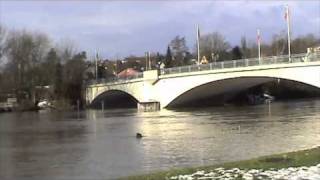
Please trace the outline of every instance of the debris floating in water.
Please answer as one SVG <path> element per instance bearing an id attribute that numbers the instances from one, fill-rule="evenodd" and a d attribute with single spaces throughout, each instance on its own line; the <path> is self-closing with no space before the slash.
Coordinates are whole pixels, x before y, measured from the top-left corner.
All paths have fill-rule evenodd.
<path id="1" fill-rule="evenodd" d="M 136 138 L 140 139 L 141 138 L 143 137 L 141 133 L 136 133 Z"/>

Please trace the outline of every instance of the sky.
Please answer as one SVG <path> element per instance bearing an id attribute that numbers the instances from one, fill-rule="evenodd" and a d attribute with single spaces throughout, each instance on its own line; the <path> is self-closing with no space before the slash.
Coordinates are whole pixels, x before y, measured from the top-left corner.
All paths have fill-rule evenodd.
<path id="1" fill-rule="evenodd" d="M 193 51 L 196 39 L 196 24 L 199 24 L 201 34 L 217 31 L 224 35 L 231 45 L 238 45 L 242 36 L 246 36 L 250 40 L 255 41 L 257 28 L 260 28 L 262 41 L 267 42 L 271 40 L 273 34 L 286 30 L 286 23 L 284 17 L 286 3 L 290 6 L 292 38 L 312 33 L 320 38 L 320 0 L 267 1 L 231 0 L 226 1 L 184 0 L 166 1 L 152 0 L 113 1 L 101 0 L 97 1 L 87 0 L 32 1 L 22 0 L 0 0 L 0 23 L 11 29 L 24 29 L 47 33 L 54 43 L 70 41 L 74 43 L 78 50 L 86 50 L 92 57 L 97 50 L 103 58 L 115 58 L 133 55 L 142 55 L 147 51 L 165 53 L 169 42 L 176 36 L 185 36 L 189 48 Z"/>

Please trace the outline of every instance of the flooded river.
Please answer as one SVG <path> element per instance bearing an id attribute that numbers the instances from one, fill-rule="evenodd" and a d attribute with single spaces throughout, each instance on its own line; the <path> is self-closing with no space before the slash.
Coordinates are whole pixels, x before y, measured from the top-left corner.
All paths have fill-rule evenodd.
<path id="1" fill-rule="evenodd" d="M 229 106 L 194 109 L 164 110 L 157 112 L 140 113 L 133 109 L 104 110 L 106 111 L 92 110 L 77 112 L 42 112 L 4 113 L 0 114 L 0 179 L 64 179 L 112 179 L 123 176 L 145 173 L 172 168 L 215 164 L 225 162 L 251 158 L 265 155 L 309 148 L 320 145 L 320 100 L 305 99 L 296 101 L 272 103 L 270 107 L 266 105 L 250 106 Z M 135 135 L 138 131 L 145 136 L 141 139 L 136 139 Z"/>

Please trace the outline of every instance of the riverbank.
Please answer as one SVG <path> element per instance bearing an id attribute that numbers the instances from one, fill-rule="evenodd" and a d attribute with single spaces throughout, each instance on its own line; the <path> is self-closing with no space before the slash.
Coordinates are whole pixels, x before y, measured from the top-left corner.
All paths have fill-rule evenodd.
<path id="1" fill-rule="evenodd" d="M 203 173 L 203 174 L 221 170 L 234 170 L 234 168 L 245 170 L 259 169 L 260 171 L 275 170 L 280 170 L 283 168 L 297 167 L 308 166 L 315 166 L 320 163 L 320 146 L 315 148 L 299 151 L 266 156 L 249 160 L 234 162 L 226 163 L 218 165 L 197 167 L 174 169 L 167 171 L 162 171 L 144 175 L 124 177 L 120 179 L 135 180 L 153 180 L 170 179 L 170 178 L 174 179 L 179 177 L 179 175 L 190 175 L 194 173 L 199 172 Z M 240 176 L 234 179 L 244 179 Z"/>
<path id="2" fill-rule="evenodd" d="M 61 111 L 66 111 L 77 110 L 78 108 L 77 106 L 71 105 L 71 104 L 68 100 L 64 99 L 58 99 L 60 100 L 54 100 L 49 102 L 51 103 L 45 102 L 48 104 L 46 104 L 41 107 L 37 105 L 33 102 L 30 100 L 22 100 L 21 102 L 12 104 L 8 103 L 0 103 L 0 113 L 3 112 L 20 112 L 37 111 L 41 109 L 47 109 Z"/>

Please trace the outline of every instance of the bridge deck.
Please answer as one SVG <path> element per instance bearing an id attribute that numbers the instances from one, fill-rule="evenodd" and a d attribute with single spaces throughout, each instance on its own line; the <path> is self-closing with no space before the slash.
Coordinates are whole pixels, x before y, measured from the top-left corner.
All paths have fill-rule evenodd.
<path id="1" fill-rule="evenodd" d="M 309 53 L 295 54 L 290 57 L 290 59 L 288 55 L 278 56 L 274 56 L 258 58 L 243 59 L 217 62 L 209 63 L 207 64 L 193 65 L 176 67 L 163 69 L 159 70 L 159 75 L 163 77 L 167 75 L 178 74 L 194 72 L 207 71 L 226 72 L 230 72 L 230 69 L 234 69 L 248 67 L 257 67 L 269 65 L 278 65 L 281 67 L 286 64 L 307 63 L 313 62 L 320 61 L 320 52 L 316 53 Z M 103 79 L 93 80 L 88 83 L 89 87 L 91 85 L 104 84 L 104 85 L 109 84 L 128 83 L 133 82 L 139 80 L 143 80 L 144 76 L 143 73 L 139 73 L 135 76 L 130 77 L 126 78 L 115 78 Z"/>
<path id="2" fill-rule="evenodd" d="M 267 65 L 284 64 L 288 64 L 305 62 L 309 62 L 320 61 L 320 53 L 310 53 L 308 54 L 305 53 L 301 54 L 297 54 L 293 55 L 289 58 L 287 55 L 281 56 L 262 57 L 261 59 L 257 58 L 234 60 L 217 62 L 205 64 L 195 65 L 177 67 L 164 69 L 160 71 L 161 76 L 162 75 L 175 74 L 193 72 L 201 71 L 214 70 L 218 70 L 235 68 L 246 67 L 250 67 Z"/>

